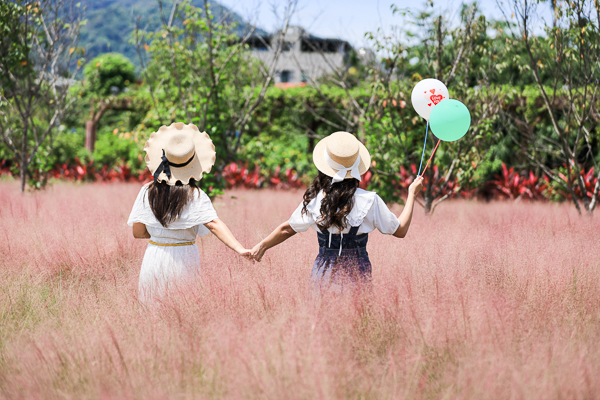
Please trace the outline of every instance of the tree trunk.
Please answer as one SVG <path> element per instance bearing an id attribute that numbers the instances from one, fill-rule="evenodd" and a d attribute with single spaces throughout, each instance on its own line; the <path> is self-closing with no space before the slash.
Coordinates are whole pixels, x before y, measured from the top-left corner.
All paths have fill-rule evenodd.
<path id="1" fill-rule="evenodd" d="M 22 160 L 21 162 L 22 164 L 20 170 L 20 175 L 21 183 L 20 187 L 22 194 L 25 190 L 26 178 L 26 169 L 24 166 L 26 162 L 26 160 Z"/>
<path id="2" fill-rule="evenodd" d="M 427 177 L 428 178 L 426 188 L 424 195 L 424 201 L 425 199 L 424 208 L 425 214 L 428 215 L 431 213 L 433 202 L 435 200 L 433 194 L 433 188 L 435 183 L 434 180 L 434 174 L 435 174 L 434 170 L 435 152 L 431 158 L 429 166 L 428 171 L 426 171 Z"/>
<path id="3" fill-rule="evenodd" d="M 85 147 L 88 151 L 93 152 L 95 147 L 97 128 L 101 119 L 106 111 L 110 110 L 133 111 L 132 98 L 122 98 L 114 101 L 110 100 L 109 101 L 101 100 L 97 112 L 95 109 L 95 104 L 92 100 L 89 119 L 86 123 L 86 134 Z"/>
<path id="4" fill-rule="evenodd" d="M 592 217 L 593 215 L 593 211 L 592 209 L 588 207 L 587 209 L 586 207 L 586 214 L 588 217 Z"/>
<path id="5" fill-rule="evenodd" d="M 96 131 L 97 127 L 95 122 L 93 118 L 92 120 L 90 120 L 86 121 L 86 130 L 85 147 L 88 151 L 93 152 L 95 147 L 96 135 Z"/>
<path id="6" fill-rule="evenodd" d="M 23 151 L 21 155 L 20 168 L 20 175 L 21 183 L 20 188 L 22 193 L 25 191 L 27 178 L 27 168 L 28 170 L 27 156 L 26 152 Z M 25 149 L 25 146 L 23 146 L 23 149 Z"/>
<path id="7" fill-rule="evenodd" d="M 431 211 L 433 202 L 433 197 L 431 193 L 432 189 L 432 184 L 430 180 L 427 185 L 426 190 L 424 194 L 425 203 L 424 204 L 424 210 L 426 215 L 429 215 Z"/>
<path id="8" fill-rule="evenodd" d="M 23 138 L 21 146 L 21 159 L 20 166 L 21 188 L 21 193 L 24 193 L 26 184 L 27 172 L 28 165 L 27 158 L 27 140 L 28 122 L 26 119 L 23 130 Z"/>

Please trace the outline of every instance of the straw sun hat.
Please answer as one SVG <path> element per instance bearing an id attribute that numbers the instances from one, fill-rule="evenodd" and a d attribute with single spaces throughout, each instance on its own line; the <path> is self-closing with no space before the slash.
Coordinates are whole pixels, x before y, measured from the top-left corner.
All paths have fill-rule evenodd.
<path id="1" fill-rule="evenodd" d="M 204 173 L 210 172 L 216 158 L 215 146 L 207 133 L 199 131 L 198 127 L 192 124 L 187 125 L 179 121 L 168 126 L 161 126 L 158 131 L 152 133 L 144 148 L 147 153 L 145 159 L 147 165 L 150 171 L 154 176 L 154 181 L 165 182 L 173 187 L 179 180 L 182 184 L 187 184 L 192 177 L 198 182 Z"/>
<path id="2" fill-rule="evenodd" d="M 368 170 L 371 163 L 371 157 L 365 146 L 353 135 L 347 132 L 335 132 L 318 142 L 313 152 L 313 160 L 318 170 L 327 175 L 332 177 L 334 183 L 345 179 L 354 178 L 360 181 L 362 175 Z"/>

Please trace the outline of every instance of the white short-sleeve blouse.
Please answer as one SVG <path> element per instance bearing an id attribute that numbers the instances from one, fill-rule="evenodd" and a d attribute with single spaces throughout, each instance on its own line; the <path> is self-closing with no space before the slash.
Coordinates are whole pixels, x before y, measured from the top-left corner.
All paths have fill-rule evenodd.
<path id="1" fill-rule="evenodd" d="M 347 226 L 341 233 L 348 233 L 351 227 L 359 226 L 358 233 L 369 233 L 376 229 L 385 234 L 393 234 L 399 228 L 399 222 L 395 214 L 391 212 L 382 199 L 374 192 L 370 192 L 359 188 L 356 191 L 354 197 L 354 205 L 347 218 Z M 324 195 L 322 190 L 308 205 L 306 214 L 302 214 L 303 204 L 301 203 L 294 212 L 288 222 L 295 232 L 303 232 L 311 228 L 318 231 L 317 222 L 321 220 L 320 208 Z M 330 226 L 329 231 L 335 234 L 339 233 L 338 229 Z"/>
<path id="2" fill-rule="evenodd" d="M 203 236 L 211 232 L 203 225 L 218 218 L 217 214 L 209 198 L 203 190 L 194 190 L 193 198 L 186 206 L 179 217 L 172 222 L 167 228 L 163 227 L 154 215 L 149 205 L 148 196 L 148 188 L 144 186 L 140 191 L 136 199 L 127 223 L 130 227 L 135 223 L 143 223 L 151 237 L 152 240 L 162 243 L 176 243 L 194 241 L 197 235 Z"/>

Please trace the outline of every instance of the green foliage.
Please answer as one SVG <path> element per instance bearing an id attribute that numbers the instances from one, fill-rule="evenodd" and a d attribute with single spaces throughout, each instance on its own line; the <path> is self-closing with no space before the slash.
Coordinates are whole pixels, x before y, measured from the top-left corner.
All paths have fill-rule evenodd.
<path id="1" fill-rule="evenodd" d="M 336 118 L 335 112 L 330 107 L 343 107 L 348 100 L 344 91 L 335 87 L 321 86 L 319 91 L 311 87 L 304 87 L 285 89 L 273 88 L 269 90 L 260 106 L 256 111 L 248 129 L 248 133 L 241 148 L 240 157 L 251 162 L 260 160 L 259 165 L 266 170 L 273 171 L 279 166 L 284 169 L 291 168 L 302 174 L 309 173 L 316 173 L 312 161 L 312 151 L 316 142 L 321 138 L 337 130 L 326 122 Z M 352 91 L 358 95 L 363 90 L 357 88 Z"/>
<path id="2" fill-rule="evenodd" d="M 44 146 L 41 146 L 30 164 L 30 171 L 27 183 L 30 188 L 35 189 L 41 189 L 45 187 L 48 182 L 48 174 L 52 169 L 65 164 L 69 165 L 73 163 L 78 159 L 84 161 L 90 156 L 84 148 L 84 136 L 83 131 L 77 131 L 74 129 L 68 132 L 63 124 L 59 128 L 60 133 L 51 142 Z"/>
<path id="3" fill-rule="evenodd" d="M 19 77 L 25 77 L 32 72 L 32 65 L 29 60 L 30 46 L 30 41 L 32 37 L 32 31 L 26 32 L 27 40 L 22 39 L 24 15 L 26 19 L 37 19 L 37 13 L 28 13 L 25 5 L 15 2 L 0 2 L 0 53 L 3 59 L 2 67 Z M 14 89 L 14 82 L 7 77 L 3 72 L 0 76 L 0 90 L 7 92 Z"/>
<path id="4" fill-rule="evenodd" d="M 49 163 L 53 166 L 64 163 L 70 163 L 78 158 L 85 162 L 89 158 L 89 154 L 84 148 L 85 137 L 83 129 L 66 129 L 64 125 L 59 128 L 60 133 L 53 142 L 49 154 Z"/>
<path id="5" fill-rule="evenodd" d="M 145 164 L 143 164 L 141 159 L 144 154 L 142 150 L 143 146 L 132 137 L 131 133 L 110 132 L 104 130 L 99 133 L 94 152 L 92 156 L 98 166 L 107 165 L 114 165 L 124 159 L 128 165 L 134 168 L 145 168 Z"/>
<path id="6" fill-rule="evenodd" d="M 69 98 L 70 74 L 75 74 L 81 64 L 81 60 L 76 58 L 83 53 L 77 46 L 79 30 L 83 23 L 81 19 L 81 10 L 73 4 L 49 1 L 34 2 L 26 1 L 13 1 L 0 4 L 0 108 L 0 137 L 5 147 L 0 153 L 4 154 L 8 153 L 14 169 L 18 168 L 21 178 L 21 190 L 24 190 L 28 179 L 34 189 L 45 185 L 45 176 L 50 167 L 48 157 L 52 149 L 52 140 L 57 126 L 68 113 L 72 103 Z"/>
<path id="7" fill-rule="evenodd" d="M 251 165 L 258 165 L 267 176 L 269 172 L 275 171 L 278 167 L 284 170 L 289 169 L 295 170 L 301 174 L 315 174 L 316 170 L 311 162 L 312 155 L 307 154 L 308 139 L 304 136 L 291 134 L 274 135 L 262 134 L 250 139 L 241 150 L 239 156 L 240 160 L 246 161 Z"/>
<path id="8" fill-rule="evenodd" d="M 87 81 L 87 88 L 96 96 L 102 97 L 121 92 L 130 85 L 134 83 L 136 78 L 135 73 L 135 67 L 129 59 L 118 53 L 109 53 L 96 57 L 84 66 L 84 74 Z"/>
<path id="9" fill-rule="evenodd" d="M 147 63 L 139 75 L 145 80 L 137 86 L 132 63 L 121 55 L 109 53 L 90 61 L 85 68 L 85 82 L 73 93 L 77 114 L 60 122 L 67 127 L 33 159 L 33 178 L 43 182 L 44 172 L 57 163 L 92 159 L 96 168 L 124 162 L 136 172 L 144 168 L 142 145 L 152 131 L 176 121 L 192 122 L 209 133 L 217 149 L 217 162 L 212 173 L 205 176 L 201 187 L 215 195 L 224 187 L 218 174 L 228 162 L 239 161 L 258 166 L 266 176 L 278 168 L 295 170 L 309 178 L 317 174 L 311 160 L 315 142 L 337 130 L 354 132 L 369 148 L 373 159 L 370 189 L 376 190 L 386 201 L 401 202 L 405 192 L 398 178 L 400 171 L 419 167 L 426 125 L 410 105 L 410 94 L 416 81 L 432 76 L 448 83 L 451 96 L 468 105 L 473 122 L 467 135 L 457 142 L 441 144 L 432 163 L 447 183 L 432 183 L 425 191 L 425 204 L 441 197 L 441 186 L 446 185 L 446 192 L 461 189 L 485 191 L 492 179 L 502 172 L 502 162 L 520 172 L 531 171 L 537 176 L 552 175 L 552 195 L 564 199 L 575 184 L 557 177 L 576 177 L 570 166 L 576 164 L 586 171 L 600 160 L 600 130 L 598 126 L 598 96 L 585 88 L 600 74 L 596 57 L 600 50 L 596 17 L 576 18 L 575 10 L 563 10 L 563 23 L 548 29 L 547 35 L 524 40 L 516 23 L 488 20 L 473 4 L 462 6 L 459 25 L 451 24 L 429 1 L 422 13 L 404 12 L 409 23 L 392 36 L 377 32 L 368 36 L 377 54 L 386 54 L 381 63 L 352 51 L 345 61 L 345 69 L 333 77 L 323 76 L 318 86 L 283 89 L 268 85 L 262 99 L 264 65 L 250 56 L 238 37 L 242 24 L 219 20 L 220 8 L 212 4 L 207 11 L 199 0 L 185 0 L 178 7 L 171 27 L 164 18 L 172 3 L 165 2 L 163 12 L 153 3 L 142 16 L 154 18 L 148 29 L 139 32 L 135 43 Z M 100 108 L 108 95 L 114 100 L 132 99 L 125 107 L 109 109 L 99 125 L 96 149 L 92 155 L 83 151 L 83 126 L 91 110 Z M 121 5 L 111 0 L 88 4 L 91 10 L 112 9 L 117 19 L 125 7 L 139 6 L 138 0 L 128 0 Z M 13 69 L 20 65 L 25 47 L 12 49 L 11 30 L 1 26 L 6 38 L 1 43 L 12 58 Z M 424 162 L 429 156 L 437 140 L 430 131 Z M 541 88 L 552 95 L 552 114 L 547 110 Z M 10 5 L 1 4 L 2 18 L 8 22 Z M 10 153 L 5 146 L 0 146 L 0 159 Z M 111 28 L 115 36 L 126 37 L 122 30 Z M 122 94 L 111 96 L 111 87 L 117 87 Z M 565 149 L 573 149 L 570 156 L 565 158 Z M 108 17 L 107 28 L 116 22 Z M 127 51 L 132 56 L 133 45 Z"/>
<path id="10" fill-rule="evenodd" d="M 239 41 L 237 24 L 228 20 L 217 23 L 211 6 L 207 9 L 196 7 L 191 0 L 180 2 L 171 27 L 165 23 L 156 31 L 137 31 L 139 51 L 149 58 L 147 67 L 144 71 L 145 83 L 150 88 L 153 107 L 141 122 L 136 132 L 153 130 L 176 121 L 184 121 L 195 124 L 211 136 L 217 150 L 217 163 L 213 169 L 218 173 L 229 162 L 236 158 L 253 118 L 252 111 L 260 101 L 261 88 L 265 85 L 259 61 L 247 54 L 247 46 Z M 224 182 L 214 182 L 222 187 Z"/>

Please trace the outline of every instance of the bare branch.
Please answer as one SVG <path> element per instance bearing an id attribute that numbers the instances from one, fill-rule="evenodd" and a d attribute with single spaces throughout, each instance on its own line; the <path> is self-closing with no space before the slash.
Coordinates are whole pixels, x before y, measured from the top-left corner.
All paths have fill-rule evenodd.
<path id="1" fill-rule="evenodd" d="M 177 10 L 181 2 L 180 0 L 175 0 L 172 6 L 172 7 L 168 23 L 167 27 L 170 29 L 172 27 L 176 13 Z"/>
<path id="2" fill-rule="evenodd" d="M 74 8 L 71 0 L 63 1 L 58 0 L 43 2 L 34 9 L 28 7 L 23 16 L 22 23 L 18 30 L 19 40 L 24 49 L 27 67 L 17 73 L 6 68 L 5 78 L 9 80 L 13 88 L 11 97 L 3 101 L 6 111 L 0 111 L 6 125 L 2 127 L 2 140 L 15 155 L 20 169 L 21 183 L 21 190 L 24 191 L 29 167 L 39 149 L 51 136 L 58 121 L 62 120 L 75 100 L 75 96 L 68 100 L 70 80 L 60 78 L 63 73 L 72 77 L 77 73 L 79 66 L 72 68 L 71 64 L 78 41 L 81 24 L 81 13 Z M 18 130 L 9 128 L 8 114 L 17 120 Z M 35 13 L 35 19 L 30 18 L 30 14 Z M 47 122 L 38 123 L 48 118 Z M 51 116 L 46 116 L 47 111 Z"/>
<path id="3" fill-rule="evenodd" d="M 144 58 L 141 52 L 142 44 L 140 37 L 140 21 L 141 17 L 137 17 L 135 20 L 134 37 L 134 43 L 140 64 L 140 65 L 149 87 L 150 95 L 156 111 L 160 120 L 163 120 L 162 116 L 161 116 L 157 101 L 155 97 L 153 86 L 150 81 L 145 63 Z"/>
<path id="4" fill-rule="evenodd" d="M 306 70 L 303 69 L 296 56 L 292 55 L 293 58 L 300 70 L 307 78 L 312 87 L 320 94 L 323 99 L 338 118 L 348 125 L 348 127 L 354 127 L 355 123 L 347 118 L 348 117 L 343 116 L 335 106 L 330 100 L 323 92 L 318 84 L 310 75 L 311 74 L 306 74 Z"/>
<path id="5" fill-rule="evenodd" d="M 456 58 L 453 63 L 451 71 L 445 81 L 445 85 L 448 86 L 454 75 L 459 64 L 460 64 L 467 42 L 471 42 L 472 38 L 470 37 L 470 33 L 473 20 L 477 9 L 475 3 L 472 7 L 471 15 L 465 29 L 465 36 L 462 43 L 461 47 Z"/>
<path id="6" fill-rule="evenodd" d="M 276 54 L 274 56 L 268 68 L 269 73 L 263 81 L 261 90 L 254 103 L 247 108 L 241 120 L 238 125 L 239 126 L 240 134 L 233 149 L 233 152 L 237 152 L 240 144 L 243 131 L 245 126 L 255 109 L 259 106 L 265 95 L 266 91 L 273 79 L 274 75 L 274 71 L 283 48 L 283 41 L 289 27 L 291 19 L 295 12 L 299 0 L 289 0 L 285 9 L 284 26 L 279 37 Z"/>
<path id="7" fill-rule="evenodd" d="M 332 122 L 318 114 L 312 107 L 310 107 L 308 103 L 305 103 L 304 106 L 316 119 L 325 123 L 326 124 L 331 126 L 336 129 L 342 130 L 345 129 L 341 126 Z"/>

